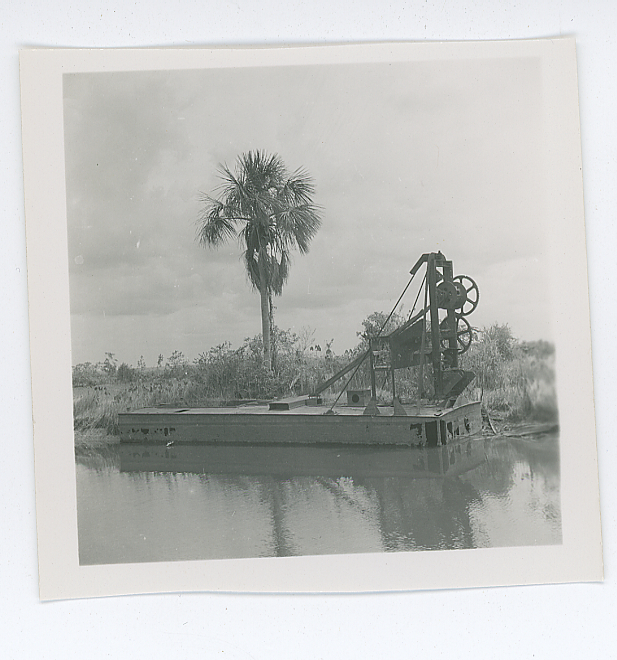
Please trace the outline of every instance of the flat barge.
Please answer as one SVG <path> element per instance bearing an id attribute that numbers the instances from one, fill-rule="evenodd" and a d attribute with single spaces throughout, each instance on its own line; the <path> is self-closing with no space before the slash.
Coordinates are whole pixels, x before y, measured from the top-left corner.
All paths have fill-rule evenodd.
<path id="1" fill-rule="evenodd" d="M 392 406 L 377 406 L 378 415 L 363 415 L 365 407 L 335 406 L 332 414 L 323 414 L 328 409 L 322 405 L 306 405 L 285 410 L 271 410 L 269 405 L 249 405 L 232 408 L 149 408 L 119 415 L 120 442 L 165 444 L 178 442 L 187 443 L 272 444 L 313 445 L 328 444 L 433 446 L 445 444 L 460 437 L 480 434 L 482 425 L 480 402 L 475 402 L 440 410 L 433 407 L 402 406 L 406 414 L 396 414 Z"/>
<path id="2" fill-rule="evenodd" d="M 424 304 L 417 314 L 412 313 L 406 323 L 388 335 L 382 334 L 388 320 L 376 335 L 368 338 L 368 349 L 311 393 L 261 404 L 249 404 L 217 408 L 193 408 L 168 405 L 119 414 L 120 443 L 131 443 L 172 445 L 176 443 L 250 445 L 337 445 L 438 447 L 482 432 L 481 405 L 480 401 L 464 402 L 461 395 L 474 377 L 474 373 L 458 368 L 458 357 L 468 349 L 473 337 L 472 329 L 466 318 L 477 306 L 479 296 L 477 284 L 467 276 L 453 276 L 452 262 L 439 252 L 423 254 L 411 271 L 411 279 L 390 315 L 389 320 L 419 269 L 426 265 L 426 272 L 416 302 L 424 290 Z M 418 374 L 418 395 L 415 402 L 403 404 L 396 394 L 395 370 L 414 367 Z M 347 393 L 347 405 L 325 405 L 319 395 L 350 372 L 350 376 L 339 395 Z M 360 365 L 369 364 L 370 389 L 353 391 L 348 388 Z M 378 404 L 376 384 L 377 374 L 390 381 L 393 402 L 387 406 Z M 427 386 L 427 374 L 431 383 Z"/>

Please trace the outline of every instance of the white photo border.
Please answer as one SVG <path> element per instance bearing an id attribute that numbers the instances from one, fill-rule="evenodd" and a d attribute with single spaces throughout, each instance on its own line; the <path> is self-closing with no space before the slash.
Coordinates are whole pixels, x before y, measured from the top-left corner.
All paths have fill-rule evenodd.
<path id="1" fill-rule="evenodd" d="M 489 42 L 404 43 L 292 48 L 82 50 L 48 49 L 25 50 L 20 53 L 24 176 L 26 221 L 40 598 L 45 600 L 142 593 L 198 591 L 253 592 L 361 592 L 597 581 L 603 578 L 598 478 L 591 354 L 575 39 L 568 38 L 536 40 Z M 140 564 L 80 566 L 78 557 L 75 470 L 72 407 L 70 324 L 63 123 L 62 74 L 75 72 L 162 70 L 475 58 L 539 57 L 542 62 L 546 127 L 548 190 L 547 226 L 552 229 L 549 250 L 552 314 L 555 330 L 560 426 L 562 545 L 547 546 L 282 558 L 163 562 Z M 577 300 L 576 315 L 572 311 L 571 300 Z"/>

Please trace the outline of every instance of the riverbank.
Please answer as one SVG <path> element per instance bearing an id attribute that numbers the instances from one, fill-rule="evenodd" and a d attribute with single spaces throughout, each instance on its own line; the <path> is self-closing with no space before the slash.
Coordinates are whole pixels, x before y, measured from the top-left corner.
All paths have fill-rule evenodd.
<path id="1" fill-rule="evenodd" d="M 108 451 L 113 452 L 114 447 L 120 444 L 119 435 L 108 433 L 103 429 L 89 429 L 74 431 L 75 449 L 76 458 L 85 459 L 91 456 L 101 457 Z M 558 433 L 560 427 L 555 423 L 551 422 L 545 423 L 532 423 L 524 422 L 517 424 L 500 424 L 495 428 L 496 434 L 487 425 L 483 429 L 483 435 L 488 438 L 533 438 Z"/>
<path id="2" fill-rule="evenodd" d="M 76 456 L 80 456 L 85 457 L 91 454 L 95 454 L 100 455 L 101 451 L 107 448 L 115 446 L 120 444 L 120 439 L 119 435 L 110 434 L 105 429 L 74 430 L 74 443 Z"/>
<path id="3" fill-rule="evenodd" d="M 118 367 L 108 360 L 101 365 L 77 365 L 73 370 L 74 430 L 86 434 L 102 430 L 112 435 L 118 434 L 118 414 L 165 404 L 186 407 L 220 407 L 237 400 L 269 400 L 311 392 L 364 351 L 362 346 L 342 356 L 336 356 L 328 349 L 322 354 L 320 346 L 308 348 L 292 332 L 279 333 L 276 368 L 268 371 L 260 361 L 260 343 L 256 340 L 247 340 L 240 349 L 234 350 L 227 344 L 212 349 L 190 365 L 180 353 L 175 352 L 165 364 L 155 368 L 133 367 L 123 364 Z M 460 366 L 474 373 L 476 377 L 463 395 L 467 401 L 480 401 L 496 429 L 522 423 L 558 423 L 558 414 L 555 381 L 555 348 L 548 342 L 520 342 L 513 338 L 507 325 L 495 325 L 478 333 L 478 338 L 460 358 Z M 417 377 L 407 369 L 400 369 L 396 377 L 396 393 L 403 403 L 416 401 L 419 395 Z M 348 389 L 365 389 L 370 381 L 366 360 L 347 384 Z M 391 387 L 387 378 L 377 390 L 378 402 L 388 405 L 392 399 Z M 321 394 L 325 401 L 331 403 L 340 396 L 341 382 Z"/>

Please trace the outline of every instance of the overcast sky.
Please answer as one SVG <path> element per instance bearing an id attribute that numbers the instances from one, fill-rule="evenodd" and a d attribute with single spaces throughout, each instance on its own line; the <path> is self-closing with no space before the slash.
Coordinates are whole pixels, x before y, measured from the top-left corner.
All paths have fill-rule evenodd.
<path id="1" fill-rule="evenodd" d="M 476 327 L 506 322 L 520 339 L 551 339 L 545 251 L 542 80 L 539 60 L 528 58 L 409 63 L 279 67 L 191 71 L 66 74 L 64 78 L 66 168 L 73 363 L 104 360 L 106 350 L 132 365 L 143 355 L 148 365 L 178 349 L 191 359 L 226 340 L 234 347 L 261 331 L 259 297 L 248 285 L 236 240 L 212 251 L 195 242 L 200 193 L 215 193 L 220 162 L 232 166 L 238 155 L 254 148 L 278 153 L 291 171 L 303 166 L 315 180 L 315 202 L 323 208 L 323 224 L 306 257 L 294 253 L 290 278 L 281 298 L 275 298 L 277 326 L 286 329 L 312 328 L 319 343 L 332 339 L 336 354 L 355 346 L 363 318 L 375 311 L 389 311 L 409 279 L 409 271 L 421 253 L 440 250 L 454 262 L 454 273 L 472 276 L 480 287 L 480 304 L 468 320 Z M 403 301 L 407 312 L 413 302 L 413 293 Z"/>

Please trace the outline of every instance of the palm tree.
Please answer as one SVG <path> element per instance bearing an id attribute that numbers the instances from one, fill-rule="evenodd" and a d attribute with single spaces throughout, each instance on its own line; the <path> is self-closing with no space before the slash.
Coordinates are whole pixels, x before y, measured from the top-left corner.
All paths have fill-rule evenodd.
<path id="1" fill-rule="evenodd" d="M 312 179 L 303 168 L 289 174 L 280 156 L 258 150 L 239 155 L 234 173 L 225 165 L 220 166 L 219 171 L 222 181 L 217 198 L 202 194 L 203 207 L 199 216 L 198 240 L 205 247 L 217 247 L 231 237 L 237 237 L 243 248 L 243 259 L 250 283 L 260 294 L 264 361 L 266 368 L 271 369 L 272 294 L 280 295 L 289 274 L 291 249 L 296 248 L 304 255 L 308 251 L 310 242 L 320 226 L 319 208 L 312 201 L 314 187 Z"/>

